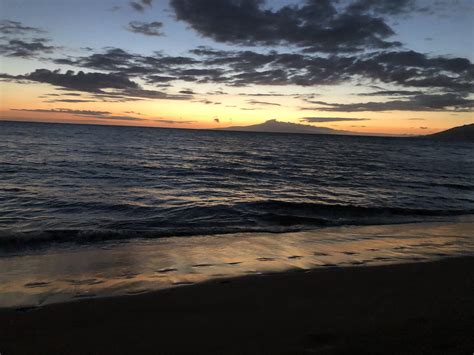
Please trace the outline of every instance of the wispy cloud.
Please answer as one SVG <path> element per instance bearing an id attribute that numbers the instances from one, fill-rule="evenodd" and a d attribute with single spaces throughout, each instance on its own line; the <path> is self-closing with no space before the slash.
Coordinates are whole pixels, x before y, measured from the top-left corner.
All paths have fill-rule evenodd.
<path id="1" fill-rule="evenodd" d="M 188 124 L 196 122 L 197 121 L 191 120 L 179 120 L 161 119 L 155 119 L 151 121 L 162 123 L 169 124 Z"/>
<path id="2" fill-rule="evenodd" d="M 97 100 L 79 99 L 51 99 L 44 102 L 53 103 L 81 103 L 96 102 Z"/>
<path id="3" fill-rule="evenodd" d="M 0 44 L 0 54 L 8 57 L 12 57 L 31 58 L 41 54 L 48 54 L 52 53 L 57 47 L 46 44 L 50 41 L 48 39 L 40 38 L 30 40 L 26 40 L 12 39 L 7 41 L 6 43 Z"/>
<path id="4" fill-rule="evenodd" d="M 69 114 L 81 117 L 88 117 L 100 119 L 111 120 L 141 121 L 145 119 L 132 116 L 128 116 L 112 115 L 111 112 L 105 111 L 83 110 L 78 110 L 63 108 L 57 108 L 55 109 L 12 109 L 12 111 L 35 112 L 41 113 L 64 114 Z"/>
<path id="5" fill-rule="evenodd" d="M 104 98 L 114 98 L 123 100 L 132 99 L 151 99 L 174 100 L 191 100 L 193 95 L 171 94 L 161 91 L 144 89 L 138 84 L 130 79 L 127 75 L 120 73 L 106 73 L 92 72 L 86 73 L 82 71 L 76 72 L 70 70 L 64 73 L 58 70 L 53 71 L 46 69 L 38 69 L 35 71 L 25 75 L 14 76 L 6 74 L 0 74 L 0 78 L 16 81 L 24 80 L 50 84 L 65 89 L 86 92 Z M 113 91 L 105 91 L 105 89 L 113 89 Z"/>
<path id="6" fill-rule="evenodd" d="M 163 36 L 163 32 L 162 34 L 161 30 L 163 26 L 163 23 L 159 22 L 150 22 L 150 23 L 135 21 L 131 21 L 128 26 L 127 29 L 131 32 L 142 34 L 148 36 Z"/>
<path id="7" fill-rule="evenodd" d="M 0 37 L 0 53 L 4 56 L 10 57 L 31 58 L 36 57 L 42 54 L 49 54 L 59 47 L 49 45 L 50 40 L 42 37 L 31 37 L 40 34 L 46 33 L 46 31 L 40 28 L 23 25 L 21 22 L 8 20 L 2 20 L 0 23 L 0 32 L 3 36 Z"/>
<path id="8" fill-rule="evenodd" d="M 344 117 L 346 118 L 340 117 L 304 117 L 299 119 L 301 121 L 314 123 L 315 122 L 323 123 L 326 122 L 331 122 L 350 121 L 366 121 L 371 119 L 365 118 L 354 118 Z"/>
<path id="9" fill-rule="evenodd" d="M 111 112 L 105 111 L 81 110 L 77 110 L 62 108 L 58 108 L 56 109 L 12 109 L 12 111 L 16 111 L 35 112 L 58 113 L 66 113 L 80 115 L 85 115 L 98 116 L 108 114 Z"/>
<path id="10" fill-rule="evenodd" d="M 129 3 L 132 8 L 133 9 L 139 12 L 142 12 L 146 10 L 144 9 L 151 7 L 152 5 L 153 0 L 139 0 L 135 1 L 130 1 Z"/>
<path id="11" fill-rule="evenodd" d="M 323 101 L 310 101 L 320 106 L 314 107 L 304 107 L 300 110 L 310 110 L 332 112 L 359 112 L 374 111 L 372 112 L 383 111 L 459 111 L 466 112 L 471 111 L 474 106 L 474 100 L 466 98 L 466 94 L 445 93 L 447 94 L 417 95 L 404 100 L 395 100 L 384 102 L 344 103 L 331 103 Z"/>
<path id="12" fill-rule="evenodd" d="M 23 25 L 21 22 L 8 20 L 3 20 L 1 21 L 0 22 L 0 33 L 4 34 L 13 35 L 38 34 L 45 33 L 46 31 L 40 28 Z"/>
<path id="13" fill-rule="evenodd" d="M 281 104 L 270 102 L 254 100 L 248 100 L 247 102 L 252 105 L 256 105 L 271 106 L 281 106 Z"/>

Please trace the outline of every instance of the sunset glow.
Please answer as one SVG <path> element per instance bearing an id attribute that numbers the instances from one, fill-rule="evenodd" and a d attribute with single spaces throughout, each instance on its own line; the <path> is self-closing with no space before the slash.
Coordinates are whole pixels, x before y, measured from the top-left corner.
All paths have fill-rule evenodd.
<path id="1" fill-rule="evenodd" d="M 0 120 L 14 120 L 210 129 L 261 123 L 270 119 L 364 133 L 378 133 L 400 135 L 425 134 L 473 122 L 472 107 L 472 2 L 465 0 L 451 6 L 449 2 L 434 5 L 428 10 L 430 3 L 401 1 L 391 6 L 367 7 L 346 1 L 335 3 L 282 0 L 263 3 L 250 1 L 223 1 L 221 11 L 231 17 L 226 28 L 218 29 L 219 18 L 207 1 L 172 0 L 135 2 L 114 0 L 83 4 L 55 0 L 34 2 L 7 0 L 2 2 L 1 45 Z M 298 11 L 331 13 L 325 18 L 299 23 L 300 35 L 286 34 L 277 21 L 280 11 Z M 364 28 L 351 39 L 329 37 L 341 26 L 350 26 L 357 21 L 372 21 L 373 32 Z M 328 29 L 327 38 L 313 38 L 309 31 L 317 31 L 319 25 Z M 256 21 L 257 13 L 266 14 L 259 17 L 262 23 L 254 22 L 255 30 L 239 27 L 241 22 Z M 265 20 L 271 28 L 261 35 L 259 26 L 265 26 Z M 196 13 L 206 19 L 204 24 Z"/>

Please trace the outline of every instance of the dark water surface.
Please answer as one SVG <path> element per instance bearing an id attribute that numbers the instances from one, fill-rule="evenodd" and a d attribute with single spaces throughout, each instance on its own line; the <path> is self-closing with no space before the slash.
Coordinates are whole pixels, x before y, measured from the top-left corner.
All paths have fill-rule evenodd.
<path id="1" fill-rule="evenodd" d="M 0 122 L 0 246 L 48 245 L 52 242 L 67 241 L 88 242 L 120 238 L 186 236 L 262 231 L 273 232 L 295 231 L 350 224 L 361 225 L 448 220 L 474 213 L 474 145 L 469 143 L 450 143 L 408 138 L 275 134 L 50 124 Z"/>

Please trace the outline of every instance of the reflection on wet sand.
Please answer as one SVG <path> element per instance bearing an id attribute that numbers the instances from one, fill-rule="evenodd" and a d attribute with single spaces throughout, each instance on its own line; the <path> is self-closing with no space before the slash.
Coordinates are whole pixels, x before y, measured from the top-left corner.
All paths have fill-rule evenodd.
<path id="1" fill-rule="evenodd" d="M 291 270 L 308 270 L 321 267 L 340 267 L 373 265 L 438 259 L 444 257 L 474 254 L 474 223 L 468 221 L 456 223 L 412 224 L 398 225 L 328 228 L 310 232 L 278 234 L 239 234 L 222 236 L 208 236 L 151 240 L 134 240 L 130 243 L 124 243 L 68 248 L 63 247 L 45 252 L 33 252 L 14 255 L 0 259 L 0 307 L 25 307 L 92 297 L 118 295 L 130 295 L 165 288 L 189 285 L 211 279 L 228 278 L 250 274 L 265 274 Z"/>

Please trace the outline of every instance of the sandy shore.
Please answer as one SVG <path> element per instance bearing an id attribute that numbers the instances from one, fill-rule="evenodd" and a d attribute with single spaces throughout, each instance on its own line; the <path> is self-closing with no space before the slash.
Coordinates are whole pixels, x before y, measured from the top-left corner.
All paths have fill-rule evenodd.
<path id="1" fill-rule="evenodd" d="M 0 351 L 2 355 L 31 354 L 131 354 L 208 353 L 231 354 L 253 353 L 260 354 L 289 353 L 354 354 L 358 353 L 405 354 L 472 354 L 474 347 L 474 258 L 458 258 L 435 262 L 367 267 L 338 268 L 245 277 L 186 286 L 141 295 L 87 300 L 46 306 L 34 309 L 0 309 Z"/>

